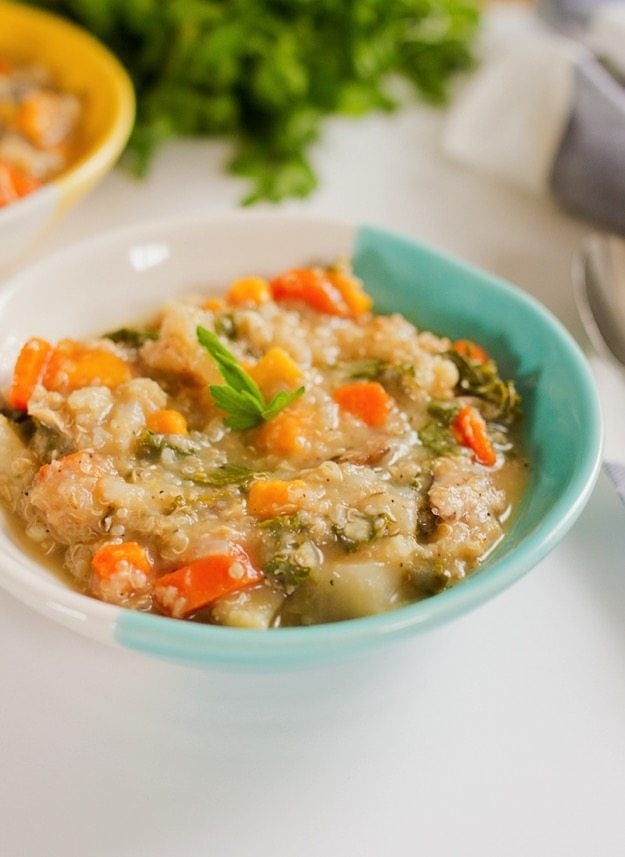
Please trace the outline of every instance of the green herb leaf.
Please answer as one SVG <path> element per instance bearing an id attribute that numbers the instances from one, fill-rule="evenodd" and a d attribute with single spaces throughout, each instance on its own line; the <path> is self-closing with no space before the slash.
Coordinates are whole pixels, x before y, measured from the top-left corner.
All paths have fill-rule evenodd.
<path id="1" fill-rule="evenodd" d="M 277 392 L 263 411 L 263 419 L 267 421 L 275 417 L 282 409 L 305 393 L 305 387 L 301 387 L 291 392 L 283 391 Z"/>
<path id="2" fill-rule="evenodd" d="M 263 397 L 259 387 L 251 377 L 240 365 L 234 356 L 220 341 L 216 334 L 199 325 L 196 331 L 198 341 L 207 350 L 216 363 L 223 378 L 230 387 L 237 392 L 247 392 L 251 398 L 264 403 Z"/>
<path id="3" fill-rule="evenodd" d="M 227 386 L 210 385 L 209 389 L 217 407 L 224 411 L 229 415 L 225 421 L 225 425 L 235 430 L 245 430 L 253 428 L 273 418 L 285 407 L 304 393 L 303 386 L 292 392 L 280 391 L 268 403 L 255 381 L 240 365 L 232 353 L 223 345 L 215 334 L 201 326 L 197 326 L 197 339 L 214 360 Z"/>

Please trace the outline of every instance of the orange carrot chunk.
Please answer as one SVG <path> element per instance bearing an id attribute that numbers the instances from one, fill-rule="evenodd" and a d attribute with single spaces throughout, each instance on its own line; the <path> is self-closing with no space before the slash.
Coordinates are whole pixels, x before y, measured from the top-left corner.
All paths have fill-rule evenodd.
<path id="1" fill-rule="evenodd" d="M 108 544 L 101 547 L 94 555 L 92 559 L 92 568 L 101 579 L 110 579 L 117 573 L 130 567 L 148 574 L 152 571 L 152 564 L 145 548 L 133 541 L 116 544 Z"/>
<path id="2" fill-rule="evenodd" d="M 163 613 L 178 618 L 182 618 L 210 604 L 217 599 L 232 592 L 254 585 L 262 579 L 262 572 L 255 568 L 245 550 L 237 544 L 230 544 L 228 552 L 205 556 L 159 578 L 154 587 L 154 597 Z"/>
<path id="3" fill-rule="evenodd" d="M 305 454 L 310 451 L 316 435 L 314 414 L 309 411 L 300 409 L 293 411 L 288 408 L 281 412 L 273 419 L 264 423 L 256 432 L 256 443 L 260 448 L 269 453 L 285 458 L 290 458 L 299 454 Z"/>
<path id="4" fill-rule="evenodd" d="M 301 383 L 303 375 L 300 368 L 286 351 L 279 347 L 273 347 L 266 352 L 255 365 L 251 366 L 247 371 L 256 382 L 265 396 L 270 398 L 280 390 L 293 390 Z"/>
<path id="5" fill-rule="evenodd" d="M 380 427 L 385 424 L 392 404 L 392 399 L 381 385 L 377 382 L 363 382 L 345 385 L 334 391 L 333 396 L 339 407 L 361 420 L 371 427 Z"/>
<path id="6" fill-rule="evenodd" d="M 204 300 L 201 305 L 203 309 L 216 313 L 223 311 L 226 307 L 226 303 L 222 298 L 216 297 L 209 297 Z"/>
<path id="7" fill-rule="evenodd" d="M 67 393 L 88 386 L 99 385 L 113 388 L 133 377 L 130 366 L 120 357 L 104 349 L 94 349 L 72 340 L 61 340 L 54 349 L 47 363 L 43 377 L 43 383 L 47 390 Z"/>
<path id="8" fill-rule="evenodd" d="M 465 406 L 459 410 L 452 424 L 453 433 L 458 443 L 469 448 L 474 452 L 476 460 L 481 464 L 489 467 L 494 465 L 496 461 L 496 454 L 488 435 L 485 421 L 477 409 L 471 406 Z"/>
<path id="9" fill-rule="evenodd" d="M 20 410 L 26 410 L 30 398 L 36 385 L 40 380 L 52 349 L 51 345 L 46 340 L 38 338 L 31 338 L 25 343 L 20 351 L 15 365 L 12 384 L 8 398 L 10 407 Z"/>
<path id="10" fill-rule="evenodd" d="M 347 271 L 340 268 L 335 269 L 331 269 L 328 273 L 329 280 L 339 291 L 349 310 L 349 314 L 355 316 L 361 315 L 369 311 L 373 304 L 372 298 L 364 292 L 361 280 Z"/>
<path id="11" fill-rule="evenodd" d="M 18 167 L 6 161 L 0 160 L 0 207 L 7 205 L 27 195 L 40 187 L 42 182 Z"/>
<path id="12" fill-rule="evenodd" d="M 480 345 L 469 339 L 461 339 L 456 341 L 452 344 L 452 348 L 459 354 L 475 363 L 482 364 L 487 363 L 490 359 L 489 354 Z"/>
<path id="13" fill-rule="evenodd" d="M 270 518 L 282 515 L 294 514 L 301 507 L 305 497 L 306 484 L 301 480 L 260 480 L 253 483 L 250 487 L 248 497 L 248 510 L 251 515 L 262 518 Z"/>
<path id="14" fill-rule="evenodd" d="M 320 312 L 332 315 L 345 316 L 350 315 L 349 308 L 340 291 L 329 279 L 325 272 L 316 268 L 295 268 L 280 274 L 271 281 L 270 286 L 273 298 L 277 301 L 287 299 L 301 301 Z"/>
<path id="15" fill-rule="evenodd" d="M 73 117 L 67 115 L 66 111 L 62 109 L 63 97 L 56 93 L 45 91 L 35 91 L 23 100 L 20 107 L 17 119 L 18 128 L 34 145 L 46 149 L 51 149 L 63 142 L 73 127 Z"/>
<path id="16" fill-rule="evenodd" d="M 271 299 L 271 295 L 268 282 L 260 277 L 252 276 L 239 279 L 233 282 L 230 286 L 226 294 L 226 299 L 229 304 L 234 305 L 258 305 L 265 303 Z"/>
<path id="17" fill-rule="evenodd" d="M 176 410 L 172 409 L 160 409 L 149 414 L 146 420 L 147 428 L 152 431 L 159 434 L 170 434 L 187 435 L 187 422 L 183 414 Z"/>

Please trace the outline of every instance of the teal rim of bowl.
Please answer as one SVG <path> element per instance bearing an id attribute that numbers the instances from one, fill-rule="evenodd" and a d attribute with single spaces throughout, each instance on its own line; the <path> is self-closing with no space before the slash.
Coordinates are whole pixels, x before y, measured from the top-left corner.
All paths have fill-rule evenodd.
<path id="1" fill-rule="evenodd" d="M 559 461 L 560 470 L 546 486 L 537 481 L 543 495 L 554 485 L 554 498 L 542 496 L 547 509 L 513 549 L 506 553 L 505 542 L 482 565 L 462 582 L 432 597 L 382 614 L 321 625 L 263 630 L 229 628 L 175 620 L 121 609 L 114 631 L 115 640 L 128 649 L 196 665 L 258 667 L 302 666 L 361 652 L 382 642 L 401 638 L 438 626 L 486 602 L 539 563 L 567 533 L 588 500 L 601 466 L 602 422 L 598 396 L 586 361 L 571 335 L 548 310 L 517 287 L 408 238 L 366 225 L 358 227 L 353 256 L 354 271 L 363 278 L 379 312 L 399 311 L 421 327 L 456 338 L 464 336 L 482 341 L 492 349 L 503 371 L 513 370 L 509 358 L 530 352 L 535 365 L 526 367 L 526 392 L 536 388 L 546 357 L 553 362 L 553 369 L 575 394 L 574 448 Z M 492 336 L 503 311 L 532 326 L 530 332 L 512 331 L 514 343 Z M 428 291 L 429 299 L 423 306 L 415 303 L 419 289 Z M 532 482 L 525 491 L 528 508 L 534 502 Z M 564 466 L 572 468 L 563 486 L 558 481 Z M 537 352 L 543 343 L 551 348 L 548 356 Z M 541 431 L 550 431 L 550 426 L 541 425 Z"/>

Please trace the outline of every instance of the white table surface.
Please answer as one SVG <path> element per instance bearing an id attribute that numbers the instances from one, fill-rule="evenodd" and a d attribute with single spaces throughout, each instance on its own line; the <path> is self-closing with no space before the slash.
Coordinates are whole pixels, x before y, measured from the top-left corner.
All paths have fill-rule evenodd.
<path id="1" fill-rule="evenodd" d="M 234 675 L 185 668 L 90 642 L 46 620 L 0 591 L 0 853 L 9 857 L 248 857 L 413 857 L 621 857 L 625 852 L 625 513 L 604 475 L 572 533 L 534 571 L 494 601 L 448 626 L 364 660 L 313 672 Z M 569 286 L 569 260 L 588 227 L 560 213 L 551 202 L 530 197 L 447 162 L 438 150 L 442 114 L 417 106 L 394 117 L 332 122 L 314 154 L 322 185 L 310 200 L 285 207 L 379 224 L 425 240 L 515 282 L 545 302 L 578 338 L 582 338 Z M 118 169 L 39 248 L 40 255 L 102 231 L 147 218 L 234 208 L 244 186 L 222 173 L 226 145 L 189 141 L 172 145 L 160 155 L 147 182 L 140 184 Z"/>

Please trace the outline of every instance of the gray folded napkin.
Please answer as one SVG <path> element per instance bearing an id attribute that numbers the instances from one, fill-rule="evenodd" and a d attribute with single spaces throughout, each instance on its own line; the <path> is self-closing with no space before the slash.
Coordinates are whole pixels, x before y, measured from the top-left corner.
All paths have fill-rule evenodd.
<path id="1" fill-rule="evenodd" d="M 543 0 L 540 10 L 544 24 L 537 18 L 536 25 L 494 47 L 450 112 L 442 143 L 449 155 L 471 166 L 489 172 L 532 191 L 552 194 L 565 209 L 613 231 L 625 233 L 625 0 L 603 3 L 596 0 Z"/>

